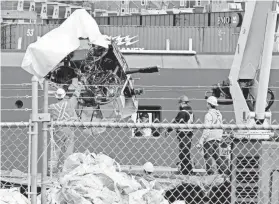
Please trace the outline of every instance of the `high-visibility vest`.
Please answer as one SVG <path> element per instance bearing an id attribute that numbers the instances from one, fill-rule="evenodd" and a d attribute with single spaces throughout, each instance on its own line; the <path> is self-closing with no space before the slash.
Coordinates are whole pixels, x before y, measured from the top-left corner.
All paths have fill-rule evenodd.
<path id="1" fill-rule="evenodd" d="M 185 110 L 181 110 L 181 111 L 186 112 L 188 113 L 190 117 L 186 124 L 193 124 L 194 120 L 194 114 L 189 112 L 190 111 Z M 180 131 L 193 131 L 193 129 L 177 129 Z"/>
<path id="2" fill-rule="evenodd" d="M 208 112 L 208 114 L 210 114 L 213 120 L 212 125 L 221 125 L 222 123 L 222 115 L 221 114 L 217 114 L 212 112 Z"/>
<path id="3" fill-rule="evenodd" d="M 57 121 L 69 121 L 75 119 L 74 110 L 73 113 L 69 113 L 71 112 L 67 110 L 68 108 L 68 101 L 63 101 L 55 104 L 51 104 L 50 107 L 53 119 Z"/>
<path id="4" fill-rule="evenodd" d="M 205 135 L 205 141 L 216 140 L 221 140 L 222 138 L 223 133 L 223 129 L 205 129 L 203 132 L 203 138 Z M 210 125 L 221 125 L 222 123 L 222 116 L 220 112 L 218 111 L 210 111 L 206 114 L 207 118 L 209 115 L 212 119 L 212 123 L 211 121 Z"/>

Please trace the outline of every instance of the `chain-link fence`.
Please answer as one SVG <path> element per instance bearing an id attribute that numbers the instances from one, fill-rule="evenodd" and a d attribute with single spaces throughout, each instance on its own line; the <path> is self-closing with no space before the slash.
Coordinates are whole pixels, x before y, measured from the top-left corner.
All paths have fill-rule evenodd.
<path id="1" fill-rule="evenodd" d="M 266 203 L 277 204 L 279 200 L 279 148 L 278 125 L 262 126 L 255 127 L 242 125 L 226 124 L 219 126 L 205 126 L 201 124 L 143 123 L 135 123 L 131 121 L 119 122 L 51 122 L 48 127 L 49 132 L 47 145 L 49 149 L 48 164 L 47 189 L 46 197 L 58 198 L 68 202 L 78 202 L 74 199 L 84 199 L 88 201 L 101 200 L 105 203 L 136 203 L 151 203 L 152 199 L 159 203 L 173 203 L 179 200 L 186 203 L 235 203 Z M 1 188 L 19 188 L 22 194 L 28 197 L 27 189 L 30 184 L 30 148 L 31 140 L 29 136 L 32 129 L 29 123 L 1 123 Z M 202 135 L 208 130 L 215 134 L 217 129 L 221 130 L 223 137 L 212 139 L 205 139 L 201 142 Z M 40 190 L 37 191 L 40 199 Z"/>
<path id="2" fill-rule="evenodd" d="M 30 147 L 31 139 L 29 136 L 31 126 L 29 122 L 20 122 L 18 123 L 1 123 L 1 174 L 0 181 L 1 179 L 1 188 L 19 188 L 20 192 L 27 196 L 28 188 L 30 184 L 28 175 L 30 174 L 30 170 L 29 166 L 30 162 Z"/>
<path id="3" fill-rule="evenodd" d="M 64 195 L 59 194 L 66 202 L 82 198 L 89 200 L 100 198 L 106 194 L 97 196 L 91 195 L 87 198 L 88 192 L 102 188 L 95 183 L 99 182 L 103 189 L 109 190 L 111 196 L 102 199 L 111 199 L 115 202 L 119 199 L 128 200 L 135 196 L 142 200 L 155 199 L 172 203 L 178 200 L 188 203 L 238 203 L 279 203 L 279 143 L 277 131 L 277 126 L 251 127 L 228 124 L 220 126 L 205 126 L 201 124 L 190 125 L 184 124 L 156 123 L 137 123 L 127 122 L 97 123 L 68 123 L 58 122 L 52 123 L 49 145 L 52 147 L 48 165 L 49 173 L 54 181 L 57 177 L 66 179 L 60 182 L 60 190 L 64 189 Z M 115 168 L 115 172 L 106 166 L 106 170 L 102 169 L 102 165 L 96 166 L 98 162 L 105 163 L 110 160 L 103 156 L 106 155 L 119 165 Z M 208 136 L 201 143 L 201 138 L 205 131 L 210 134 L 216 134 L 216 129 L 220 129 L 223 133 L 221 138 Z M 119 174 L 119 169 L 127 175 L 136 177 L 135 183 Z M 147 191 L 140 196 L 138 190 L 147 188 L 152 183 L 152 191 Z M 112 188 L 110 182 L 118 182 L 118 187 Z M 137 195 L 132 196 L 131 192 L 138 192 Z M 123 178 L 117 181 L 116 177 Z M 118 189 L 120 193 L 116 196 Z M 88 179 L 88 183 L 83 179 Z M 112 198 L 113 194 L 117 197 Z M 80 154 L 71 154 L 75 152 Z M 67 177 L 63 177 L 66 173 Z"/>

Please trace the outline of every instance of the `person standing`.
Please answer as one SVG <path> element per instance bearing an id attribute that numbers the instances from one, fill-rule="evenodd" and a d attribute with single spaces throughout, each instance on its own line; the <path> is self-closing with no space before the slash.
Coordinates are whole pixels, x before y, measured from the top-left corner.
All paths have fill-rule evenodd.
<path id="1" fill-rule="evenodd" d="M 54 146 L 54 151 L 52 151 L 51 159 L 49 161 L 49 165 L 53 173 L 57 173 L 60 169 L 59 165 L 64 162 L 65 159 L 73 153 L 74 149 L 74 142 L 75 138 L 74 129 L 71 127 L 56 127 L 53 133 L 53 138 L 55 143 Z M 61 88 L 57 89 L 55 96 L 58 100 L 57 103 L 51 104 L 49 107 L 49 111 L 53 121 L 77 121 L 78 119 L 76 112 L 76 108 L 78 103 L 78 99 L 80 95 L 81 87 L 81 83 L 79 83 L 76 89 L 71 98 L 67 95 L 65 90 Z M 63 155 L 60 155 L 62 151 Z"/>
<path id="2" fill-rule="evenodd" d="M 179 151 L 180 169 L 180 173 L 184 175 L 188 175 L 192 174 L 192 170 L 191 155 L 190 151 L 191 149 L 191 142 L 193 134 L 193 130 L 191 129 L 178 129 L 176 130 L 179 143 Z M 173 123 L 186 124 L 192 124 L 194 119 L 194 115 L 191 107 L 189 104 L 189 100 L 187 96 L 184 95 L 179 98 L 178 104 L 179 102 L 179 111 L 173 122 Z M 169 128 L 168 131 L 169 132 L 173 130 L 172 128 Z"/>
<path id="3" fill-rule="evenodd" d="M 228 159 L 224 156 L 220 156 L 220 142 L 222 138 L 223 133 L 223 129 L 205 129 L 198 143 L 197 148 L 200 149 L 203 147 L 204 153 L 204 157 L 206 164 L 206 170 L 208 175 L 210 175 L 214 174 L 214 172 L 212 168 L 213 166 L 212 162 L 211 157 L 213 157 L 218 167 L 218 173 L 222 174 L 226 174 L 229 175 L 229 169 Z M 213 96 L 209 96 L 207 100 L 207 105 L 208 111 L 205 116 L 204 123 L 206 125 L 221 125 L 223 122 L 222 115 L 218 109 L 217 111 L 218 103 L 217 98 Z"/>

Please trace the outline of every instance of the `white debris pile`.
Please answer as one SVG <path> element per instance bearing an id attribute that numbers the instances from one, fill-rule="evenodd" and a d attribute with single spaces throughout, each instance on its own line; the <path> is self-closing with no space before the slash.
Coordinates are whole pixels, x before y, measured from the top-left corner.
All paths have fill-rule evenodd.
<path id="1" fill-rule="evenodd" d="M 8 204 L 31 204 L 29 200 L 23 195 L 19 192 L 19 190 L 15 188 L 10 188 L 12 189 L 0 189 L 0 203 L 3 204 L 7 203 Z"/>
<path id="2" fill-rule="evenodd" d="M 57 204 L 61 203 L 74 204 L 76 203 L 81 204 L 154 204 L 163 204 L 168 203 L 163 196 L 163 191 L 156 190 L 143 186 L 132 177 L 128 176 L 127 174 L 116 170 L 117 164 L 113 159 L 103 154 L 98 154 L 98 155 L 90 153 L 75 153 L 66 159 L 63 168 L 62 175 L 60 176 L 58 184 L 54 185 L 54 187 L 48 190 L 47 197 L 47 204 Z M 40 196 L 38 196 L 38 203 L 40 203 Z M 120 169 L 119 164 L 117 169 Z"/>

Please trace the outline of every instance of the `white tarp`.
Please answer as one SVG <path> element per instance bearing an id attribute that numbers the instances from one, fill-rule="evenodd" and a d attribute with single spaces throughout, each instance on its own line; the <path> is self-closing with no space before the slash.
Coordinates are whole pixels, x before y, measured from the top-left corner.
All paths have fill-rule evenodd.
<path id="1" fill-rule="evenodd" d="M 29 200 L 23 195 L 19 192 L 19 190 L 15 188 L 10 188 L 12 189 L 0 189 L 0 203 L 3 204 L 31 204 Z"/>
<path id="2" fill-rule="evenodd" d="M 79 48 L 80 44 L 79 38 L 89 38 L 90 43 L 108 48 L 109 42 L 108 37 L 101 34 L 98 26 L 96 22 L 85 9 L 79 9 L 75 10 L 71 16 L 57 28 L 51 31 L 42 37 L 34 43 L 30 44 L 27 49 L 21 65 L 23 69 L 39 78 L 43 78 L 58 65 L 60 61 L 73 51 Z"/>
<path id="3" fill-rule="evenodd" d="M 169 203 L 165 200 L 163 190 L 150 189 L 154 185 L 147 185 L 150 187 L 143 186 L 134 178 L 122 172 L 116 171 L 116 166 L 120 167 L 113 159 L 101 153 L 96 155 L 97 154 L 84 153 L 86 154 L 78 153 L 73 154 L 67 158 L 64 164 L 62 173 L 59 178 L 58 183 L 54 183 L 52 188 L 47 191 L 47 204 L 67 203 L 70 204 L 126 204 L 165 204 Z M 38 204 L 40 204 L 41 196 L 38 196 Z"/>

